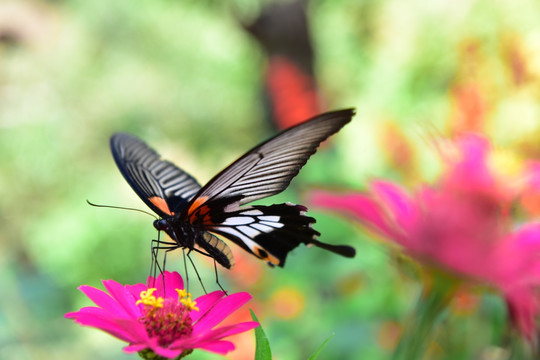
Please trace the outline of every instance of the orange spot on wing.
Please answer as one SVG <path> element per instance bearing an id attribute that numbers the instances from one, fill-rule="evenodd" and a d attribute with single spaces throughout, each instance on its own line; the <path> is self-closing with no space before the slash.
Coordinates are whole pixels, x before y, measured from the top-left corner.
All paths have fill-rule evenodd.
<path id="1" fill-rule="evenodd" d="M 204 204 L 209 197 L 202 197 L 197 199 L 196 199 L 189 209 L 188 213 L 190 216 L 190 221 L 192 224 L 198 221 L 202 221 L 203 224 L 207 225 L 211 225 L 213 224 L 210 218 L 209 211 L 210 213 L 210 208 Z"/>
<path id="2" fill-rule="evenodd" d="M 276 257 L 271 254 L 267 251 L 259 247 L 255 247 L 254 250 L 255 255 L 261 259 L 267 261 L 272 264 L 274 265 L 278 265 L 280 264 L 280 260 Z"/>
<path id="3" fill-rule="evenodd" d="M 171 212 L 165 200 L 165 199 L 156 196 L 154 197 L 149 198 L 150 202 L 153 204 L 163 212 L 166 214 L 171 215 L 175 214 Z"/>
<path id="4" fill-rule="evenodd" d="M 197 222 L 197 221 L 201 222 L 205 225 L 209 226 L 214 224 L 211 219 L 210 214 L 209 215 L 210 210 L 207 206 L 203 205 L 201 208 L 190 216 L 190 222 L 193 224 Z"/>
<path id="5" fill-rule="evenodd" d="M 208 214 L 210 212 L 210 208 L 208 206 L 204 205 L 202 207 L 201 205 L 199 212 L 201 216 L 204 215 Z"/>
<path id="6" fill-rule="evenodd" d="M 206 214 L 208 215 L 205 215 L 203 219 L 203 223 L 206 225 L 213 225 L 213 222 L 211 220 L 210 215 Z"/>
<path id="7" fill-rule="evenodd" d="M 200 207 L 207 201 L 208 197 L 204 196 L 197 198 L 190 207 L 188 211 L 188 214 L 191 214 Z"/>

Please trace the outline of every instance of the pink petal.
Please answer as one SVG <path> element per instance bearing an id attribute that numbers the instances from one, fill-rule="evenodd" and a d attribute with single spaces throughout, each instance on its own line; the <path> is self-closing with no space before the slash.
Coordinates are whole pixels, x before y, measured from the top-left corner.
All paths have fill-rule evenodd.
<path id="1" fill-rule="evenodd" d="M 530 161 L 526 163 L 525 173 L 526 179 L 528 184 L 534 188 L 539 189 L 540 189 L 540 161 Z"/>
<path id="2" fill-rule="evenodd" d="M 82 314 L 96 315 L 99 316 L 109 316 L 110 318 L 110 314 L 104 310 L 100 308 L 96 307 L 84 307 L 79 310 L 80 311 L 74 312 L 70 312 L 65 314 L 64 317 L 69 319 L 74 318 Z"/>
<path id="3" fill-rule="evenodd" d="M 519 229 L 514 233 L 515 239 L 514 241 L 521 247 L 526 249 L 527 252 L 536 252 L 537 255 L 540 255 L 540 223 L 529 223 L 525 225 Z"/>
<path id="4" fill-rule="evenodd" d="M 124 352 L 129 353 L 137 352 L 146 349 L 152 349 L 155 353 L 155 349 L 157 349 L 161 348 L 158 343 L 158 340 L 155 338 L 149 338 L 145 341 L 135 342 L 133 342 L 129 345 L 123 348 Z"/>
<path id="5" fill-rule="evenodd" d="M 510 318 L 518 330 L 522 333 L 530 340 L 534 339 L 536 332 L 536 317 L 540 309 L 540 304 L 534 293 L 531 291 L 521 290 L 523 291 L 515 291 L 511 294 L 507 294 L 506 297 Z"/>
<path id="6" fill-rule="evenodd" d="M 235 350 L 235 346 L 232 342 L 228 341 L 220 340 L 222 341 L 217 341 L 206 344 L 204 346 L 200 346 L 197 348 L 207 351 L 219 354 L 224 355 L 231 351 Z"/>
<path id="7" fill-rule="evenodd" d="M 118 328 L 118 327 L 115 323 L 105 319 L 101 321 L 95 318 L 91 319 L 86 319 L 83 317 L 74 319 L 76 323 L 80 324 L 82 326 L 88 327 L 92 327 L 103 331 L 121 340 L 127 342 L 131 342 L 132 338 L 129 333 L 124 332 L 123 330 Z"/>
<path id="8" fill-rule="evenodd" d="M 167 358 L 173 359 L 178 357 L 186 348 L 178 349 L 174 349 L 170 347 L 165 348 L 158 345 L 159 346 L 153 346 L 152 349 L 157 355 Z"/>
<path id="9" fill-rule="evenodd" d="M 220 301 L 220 299 L 224 297 L 225 293 L 221 291 L 215 291 L 211 293 L 201 296 L 195 299 L 196 305 L 199 309 L 199 311 L 194 310 L 189 313 L 191 317 L 193 322 L 194 323 Z"/>
<path id="10" fill-rule="evenodd" d="M 203 315 L 194 325 L 193 332 L 195 333 L 199 333 L 207 331 L 217 325 L 227 317 L 246 303 L 251 299 L 251 295 L 246 292 L 232 294 L 224 298 Z"/>
<path id="11" fill-rule="evenodd" d="M 308 196 L 308 202 L 313 206 L 339 213 L 352 218 L 354 220 L 362 222 L 373 230 L 386 237 L 392 238 L 394 234 L 393 229 L 389 226 L 386 215 L 382 210 L 379 204 L 371 198 L 360 193 L 332 194 L 328 192 L 320 191 L 311 191 Z"/>
<path id="12" fill-rule="evenodd" d="M 140 295 L 142 291 L 146 291 L 148 288 L 145 284 L 139 283 L 132 285 L 125 285 L 125 288 L 132 294 L 133 298 L 138 299 L 140 299 Z"/>
<path id="13" fill-rule="evenodd" d="M 157 288 L 156 295 L 167 298 L 177 298 L 178 294 L 174 289 L 184 289 L 183 280 L 181 276 L 178 272 L 173 272 L 165 271 L 164 273 L 159 275 L 155 281 L 155 285 L 153 286 Z M 152 277 L 148 277 L 148 284 L 152 283 L 151 281 Z M 165 295 L 163 291 L 165 287 Z"/>
<path id="14" fill-rule="evenodd" d="M 511 291 L 515 287 L 520 287 L 525 284 L 540 284 L 540 223 L 531 223 L 524 226 L 500 241 L 494 261 L 498 264 L 497 268 L 496 281 L 500 288 L 506 291 Z"/>
<path id="15" fill-rule="evenodd" d="M 406 232 L 410 231 L 418 216 L 415 204 L 408 193 L 401 187 L 389 182 L 381 181 L 374 181 L 371 186 L 376 197 L 380 202 L 384 208 L 386 208 L 399 227 L 403 228 Z"/>
<path id="16" fill-rule="evenodd" d="M 176 358 L 185 350 L 190 348 L 174 348 L 174 349 L 169 346 L 165 347 L 159 345 L 157 338 L 151 338 L 143 343 L 137 343 L 126 346 L 123 350 L 128 353 L 138 352 L 145 349 L 150 349 L 156 354 L 163 357 L 168 358 L 172 358 L 170 359 Z"/>
<path id="17" fill-rule="evenodd" d="M 475 134 L 466 134 L 459 139 L 458 144 L 461 151 L 462 158 L 455 164 L 451 165 L 450 169 L 444 177 L 443 188 L 461 189 L 467 191 L 477 191 L 484 192 L 489 191 L 495 187 L 495 179 L 487 164 L 487 159 L 490 149 L 489 141 L 485 138 Z"/>
<path id="18" fill-rule="evenodd" d="M 108 294 L 104 291 L 90 286 L 82 285 L 78 289 L 82 292 L 91 300 L 98 306 L 111 314 L 114 314 L 118 317 L 127 317 L 130 315 L 124 311 L 123 307 Z"/>
<path id="19" fill-rule="evenodd" d="M 121 328 L 130 333 L 132 338 L 130 342 L 133 343 L 147 343 L 152 339 L 148 335 L 147 331 L 144 325 L 138 322 L 135 323 L 134 321 L 121 319 L 116 321 L 117 326 Z"/>
<path id="20" fill-rule="evenodd" d="M 192 337 L 188 338 L 178 339 L 170 345 L 170 348 L 181 349 L 188 349 L 203 348 L 208 345 L 218 341 L 222 338 L 250 330 L 260 325 L 256 322 L 246 322 L 242 323 L 226 326 L 197 335 L 194 331 Z"/>
<path id="21" fill-rule="evenodd" d="M 80 312 L 66 314 L 65 316 L 69 318 L 73 318 L 75 322 L 83 326 L 95 327 L 108 333 L 124 341 L 129 342 L 133 341 L 135 337 L 134 334 L 136 333 L 135 328 L 139 325 L 136 323 L 130 323 L 127 329 L 123 326 L 119 325 L 117 321 L 104 314 L 99 311 L 92 312 L 92 309 L 102 310 L 98 308 L 83 308 Z"/>
<path id="22" fill-rule="evenodd" d="M 124 352 L 129 353 L 133 353 L 141 351 L 150 347 L 146 344 L 131 344 L 127 346 L 126 346 L 123 348 Z"/>
<path id="23" fill-rule="evenodd" d="M 137 318 L 141 315 L 140 308 L 137 306 L 135 304 L 138 298 L 133 296 L 134 295 L 122 285 L 112 280 L 103 281 L 103 284 L 109 293 L 118 303 L 125 311 L 131 318 Z"/>
<path id="24" fill-rule="evenodd" d="M 198 338 L 198 342 L 202 342 L 213 341 L 233 335 L 251 330 L 261 325 L 258 322 L 250 321 L 248 322 L 239 323 L 232 325 L 224 326 L 207 332 L 203 334 Z"/>

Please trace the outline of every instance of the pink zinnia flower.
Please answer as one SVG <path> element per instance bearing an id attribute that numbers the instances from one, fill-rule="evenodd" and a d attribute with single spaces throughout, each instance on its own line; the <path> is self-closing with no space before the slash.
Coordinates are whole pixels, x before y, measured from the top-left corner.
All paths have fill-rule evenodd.
<path id="1" fill-rule="evenodd" d="M 234 344 L 222 338 L 250 330 L 258 326 L 257 322 L 245 322 L 232 325 L 216 327 L 227 317 L 252 298 L 245 292 L 228 295 L 219 290 L 200 297 L 193 301 L 190 294 L 185 291 L 182 278 L 177 272 L 166 272 L 156 278 L 149 277 L 147 282 L 156 288 L 150 288 L 145 284 L 122 285 L 112 280 L 102 281 L 107 292 L 85 285 L 78 288 L 95 303 L 98 307 L 85 307 L 76 312 L 67 313 L 64 317 L 73 319 L 81 325 L 95 327 L 129 343 L 123 350 L 128 353 L 137 352 L 145 358 L 153 358 L 157 355 L 166 358 L 180 358 L 190 353 L 196 348 L 220 354 L 225 354 L 234 349 Z"/>
<path id="2" fill-rule="evenodd" d="M 450 160 L 449 168 L 436 187 L 422 187 L 413 196 L 399 186 L 385 181 L 373 181 L 369 193 L 334 194 L 322 191 L 315 191 L 310 194 L 311 204 L 347 215 L 360 222 L 377 233 L 399 245 L 413 258 L 430 267 L 435 267 L 460 278 L 489 284 L 500 291 L 506 299 L 513 324 L 528 338 L 532 339 L 535 334 L 535 317 L 540 310 L 540 301 L 536 290 L 540 285 L 540 223 L 525 224 L 512 232 L 509 210 L 512 199 L 516 197 L 518 187 L 494 173 L 489 166 L 488 157 L 490 150 L 487 140 L 473 134 L 460 138 L 457 157 Z"/>

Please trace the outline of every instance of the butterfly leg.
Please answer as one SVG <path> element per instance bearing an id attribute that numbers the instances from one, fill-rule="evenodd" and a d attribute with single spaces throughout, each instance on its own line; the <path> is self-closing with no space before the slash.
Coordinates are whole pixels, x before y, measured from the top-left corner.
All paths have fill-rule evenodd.
<path id="1" fill-rule="evenodd" d="M 186 255 L 184 256 L 188 258 L 193 268 L 201 286 L 205 294 L 208 294 L 205 288 L 201 278 L 197 269 L 191 257 L 190 256 L 191 250 L 189 250 Z M 186 268 L 186 266 L 185 257 L 184 259 L 184 264 Z M 187 267 L 186 269 L 186 276 L 187 274 Z"/>
<path id="2" fill-rule="evenodd" d="M 150 272 L 149 276 L 153 278 L 154 279 L 153 282 L 157 276 L 157 274 L 158 268 L 161 274 L 162 270 L 159 265 L 158 257 L 159 247 L 158 245 L 155 245 L 160 243 L 159 236 L 158 234 L 158 240 L 152 240 L 151 245 L 151 255 L 152 253 L 151 261 Z M 153 284 L 148 284 L 149 287 L 154 287 L 156 283 L 151 283 Z"/>
<path id="3" fill-rule="evenodd" d="M 217 268 L 217 263 L 215 259 L 214 258 L 213 264 L 214 262 L 214 268 L 215 272 L 216 282 L 220 289 L 224 292 L 226 296 L 228 296 L 228 292 L 223 288 L 219 281 L 218 273 Z"/>
<path id="4" fill-rule="evenodd" d="M 158 270 L 160 275 L 165 271 L 166 261 L 166 256 L 168 252 L 174 250 L 178 248 L 178 244 L 174 242 L 161 241 L 159 238 L 159 232 L 158 235 L 158 240 L 151 240 L 151 253 L 152 255 L 150 271 L 150 276 L 155 280 L 158 274 Z M 163 262 L 161 266 L 160 265 L 158 257 L 159 255 L 159 250 L 165 250 L 163 257 Z M 154 287 L 155 283 L 147 285 Z"/>
<path id="5" fill-rule="evenodd" d="M 165 261 L 160 267 L 158 257 L 159 250 L 165 250 L 166 252 L 174 250 L 178 248 L 177 244 L 172 242 L 164 242 L 157 240 L 152 240 L 151 244 L 152 244 L 151 250 L 152 254 L 151 275 L 155 277 L 158 269 L 160 274 L 165 270 Z M 165 246 L 159 246 L 163 244 Z"/>
<path id="6" fill-rule="evenodd" d="M 153 254 L 155 254 L 155 262 L 156 266 L 154 268 L 154 273 L 156 268 L 158 268 L 161 275 L 165 271 L 166 267 L 166 264 L 167 256 L 169 252 L 177 249 L 178 247 L 176 243 L 168 242 L 160 242 L 160 244 L 165 244 L 165 246 L 154 246 L 153 249 Z M 163 249 L 164 251 L 162 267 L 159 266 L 159 263 L 157 259 L 157 254 L 160 249 Z M 166 277 L 162 276 L 162 286 L 164 294 L 166 289 L 165 282 L 165 278 Z M 154 275 L 154 282 L 156 277 Z"/>
<path id="7" fill-rule="evenodd" d="M 185 248 L 182 249 L 184 267 L 184 271 L 186 283 L 185 288 L 188 293 L 189 293 L 189 277 L 187 267 L 186 257 Z"/>

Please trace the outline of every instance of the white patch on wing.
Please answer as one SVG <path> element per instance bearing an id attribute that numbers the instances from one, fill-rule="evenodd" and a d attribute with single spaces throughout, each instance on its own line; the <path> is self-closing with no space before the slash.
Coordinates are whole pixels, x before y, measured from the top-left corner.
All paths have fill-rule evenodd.
<path id="1" fill-rule="evenodd" d="M 219 227 L 220 230 L 231 235 L 236 237 L 242 241 L 252 252 L 255 252 L 255 249 L 260 246 L 250 238 L 234 228 L 228 227 Z"/>
<path id="2" fill-rule="evenodd" d="M 253 238 L 260 234 L 261 233 L 257 230 L 251 227 L 247 226 L 240 226 L 236 228 L 243 233 L 251 238 Z"/>
<path id="3" fill-rule="evenodd" d="M 266 225 L 259 223 L 255 223 L 250 226 L 265 233 L 269 233 L 273 231 L 275 228 L 271 226 Z"/>
<path id="4" fill-rule="evenodd" d="M 253 210 L 249 210 L 242 212 L 242 215 L 256 216 L 264 214 L 263 213 L 263 212 L 259 210 L 255 209 L 251 209 Z"/>
<path id="5" fill-rule="evenodd" d="M 260 221 L 259 224 L 261 224 L 269 226 L 273 228 L 280 228 L 284 226 L 284 224 L 277 222 Z"/>
<path id="6" fill-rule="evenodd" d="M 280 216 L 272 215 L 268 216 L 259 216 L 258 219 L 262 221 L 275 222 L 279 222 L 280 218 Z"/>
<path id="7" fill-rule="evenodd" d="M 222 225 L 233 226 L 244 225 L 252 223 L 256 220 L 255 219 L 251 217 L 247 216 L 239 216 L 237 217 L 230 217 L 225 220 L 226 221 L 222 223 Z"/>

